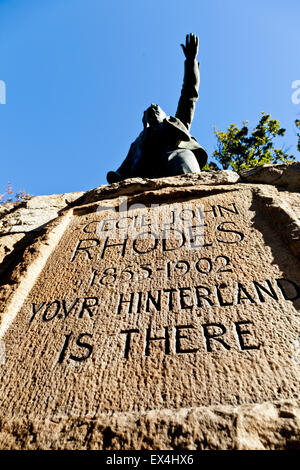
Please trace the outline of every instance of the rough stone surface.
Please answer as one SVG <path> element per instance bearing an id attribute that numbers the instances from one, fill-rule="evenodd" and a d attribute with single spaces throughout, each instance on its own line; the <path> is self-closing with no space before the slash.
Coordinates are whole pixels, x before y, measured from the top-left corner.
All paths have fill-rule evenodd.
<path id="1" fill-rule="evenodd" d="M 236 406 L 220 406 L 210 407 L 155 410 L 144 412 L 99 414 L 96 419 L 71 416 L 67 413 L 53 416 L 40 421 L 33 417 L 24 416 L 14 420 L 0 420 L 0 449 L 55 449 L 128 450 L 136 449 L 147 450 L 261 450 L 300 450 L 299 435 L 300 416 L 299 411 L 299 402 L 284 401 L 280 402 Z"/>
<path id="2" fill-rule="evenodd" d="M 76 201 L 76 205 L 84 204 L 88 204 L 92 202 L 126 195 L 127 196 L 152 190 L 156 190 L 164 188 L 175 188 L 179 187 L 183 188 L 190 187 L 196 187 L 200 185 L 208 185 L 210 186 L 236 183 L 239 179 L 238 174 L 229 170 L 224 171 L 214 171 L 189 174 L 179 176 L 164 178 L 157 178 L 153 179 L 145 178 L 133 178 L 124 180 L 120 182 L 109 185 L 104 185 L 85 193 L 80 199 Z"/>
<path id="3" fill-rule="evenodd" d="M 0 448 L 131 449 L 299 449 L 299 365 L 300 247 L 299 216 L 300 198 L 295 189 L 298 183 L 298 164 L 267 167 L 240 177 L 232 172 L 213 172 L 152 180 L 134 179 L 82 193 L 68 195 L 36 197 L 26 203 L 0 206 L 1 239 L 0 345 L 6 354 L 0 354 L 0 407 L 1 411 Z M 126 240 L 121 236 L 125 220 L 131 221 L 131 228 Z M 150 230 L 152 234 L 144 239 L 140 234 Z M 113 232 L 117 219 L 120 230 Z"/>
<path id="4" fill-rule="evenodd" d="M 76 193 L 72 193 L 60 195 L 42 196 L 35 197 L 25 202 L 5 204 L 0 212 L 0 229 L 1 235 L 7 233 L 21 233 L 39 230 L 47 223 L 57 217 L 60 210 L 64 208 L 70 203 L 82 196 L 83 192 L 78 192 Z"/>
<path id="5" fill-rule="evenodd" d="M 14 267 L 16 260 L 16 253 L 20 254 L 34 239 L 43 229 L 45 225 L 56 218 L 61 210 L 84 194 L 81 192 L 58 195 L 42 196 L 34 197 L 28 201 L 20 202 L 14 202 L 0 205 L 0 274 L 2 274 L 10 267 Z"/>
<path id="6" fill-rule="evenodd" d="M 300 162 L 292 164 L 262 165 L 248 170 L 241 171 L 241 179 L 246 182 L 253 183 L 273 184 L 273 185 L 285 187 L 291 190 L 299 190 L 300 186 Z"/>

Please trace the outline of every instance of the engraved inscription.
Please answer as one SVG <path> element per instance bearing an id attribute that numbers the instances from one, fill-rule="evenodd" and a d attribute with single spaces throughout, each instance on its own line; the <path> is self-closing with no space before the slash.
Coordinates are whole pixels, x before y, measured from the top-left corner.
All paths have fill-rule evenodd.
<path id="1" fill-rule="evenodd" d="M 114 208 L 114 201 L 105 202 L 99 211 L 88 213 L 89 207 L 77 212 L 48 261 L 19 314 L 19 319 L 7 333 L 6 362 L 2 378 L 4 390 L 16 377 L 23 376 L 26 383 L 17 402 L 46 412 L 47 405 L 40 391 L 46 390 L 53 398 L 53 408 L 72 406 L 94 413 L 112 410 L 122 411 L 197 406 L 213 403 L 250 403 L 254 400 L 279 399 L 293 397 L 297 388 L 297 365 L 294 359 L 294 346 L 298 333 L 298 311 L 300 304 L 300 271 L 291 254 L 274 228 L 254 204 L 251 191 L 247 190 L 239 192 L 227 192 L 193 199 L 184 201 L 145 207 L 139 205 Z M 9 394 L 5 406 L 9 408 L 13 394 Z"/>

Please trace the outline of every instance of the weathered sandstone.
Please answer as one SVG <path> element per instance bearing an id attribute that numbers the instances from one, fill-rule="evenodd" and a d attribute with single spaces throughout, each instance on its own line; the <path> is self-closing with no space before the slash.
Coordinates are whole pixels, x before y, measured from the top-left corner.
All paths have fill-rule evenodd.
<path id="1" fill-rule="evenodd" d="M 238 175 L 230 171 L 213 172 L 157 179 L 131 179 L 82 193 L 36 197 L 28 201 L 0 206 L 0 271 L 1 275 L 0 312 L 0 406 L 1 412 L 0 449 L 299 449 L 299 369 L 300 353 L 299 330 L 300 286 L 300 165 L 291 165 L 275 165 L 249 170 Z"/>

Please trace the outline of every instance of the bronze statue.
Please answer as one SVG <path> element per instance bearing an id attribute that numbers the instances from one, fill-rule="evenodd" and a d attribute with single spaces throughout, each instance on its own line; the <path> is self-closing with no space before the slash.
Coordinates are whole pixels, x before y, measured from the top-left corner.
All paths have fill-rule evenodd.
<path id="1" fill-rule="evenodd" d="M 158 105 L 153 104 L 144 112 L 143 119 L 144 129 L 131 145 L 127 156 L 122 164 L 116 172 L 112 171 L 108 172 L 107 177 L 108 184 L 132 177 L 146 177 L 153 178 L 200 172 L 207 160 L 207 153 L 189 133 L 197 100 L 200 79 L 199 70 L 199 64 L 196 59 L 198 51 L 198 38 L 190 33 L 186 38 L 186 44 L 181 46 L 186 57 L 185 64 L 184 79 L 178 106 L 175 117 L 167 116 Z"/>

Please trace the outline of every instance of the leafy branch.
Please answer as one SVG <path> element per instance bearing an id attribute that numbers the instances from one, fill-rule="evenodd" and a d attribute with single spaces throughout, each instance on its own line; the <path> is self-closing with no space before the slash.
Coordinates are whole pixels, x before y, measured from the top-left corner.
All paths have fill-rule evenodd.
<path id="1" fill-rule="evenodd" d="M 244 121 L 242 128 L 232 123 L 226 132 L 219 131 L 214 127 L 214 133 L 217 139 L 217 148 L 213 154 L 215 158 L 221 165 L 223 169 L 231 169 L 237 172 L 249 168 L 265 164 L 287 163 L 291 163 L 295 161 L 295 157 L 287 153 L 282 149 L 276 148 L 274 141 L 275 138 L 284 136 L 286 129 L 280 127 L 280 122 L 271 118 L 271 116 L 262 112 L 262 116 L 256 127 L 251 132 L 248 127 L 249 121 Z M 299 151 L 300 143 L 300 136 L 298 132 L 298 149 Z M 300 121 L 296 120 L 296 125 L 300 130 Z"/>
<path id="2" fill-rule="evenodd" d="M 0 204 L 8 203 L 9 202 L 18 201 L 23 202 L 21 201 L 26 201 L 32 198 L 32 196 L 23 190 L 18 191 L 20 192 L 16 192 L 13 190 L 11 182 L 8 182 L 7 186 L 5 188 L 5 192 L 2 194 L 0 194 Z"/>

